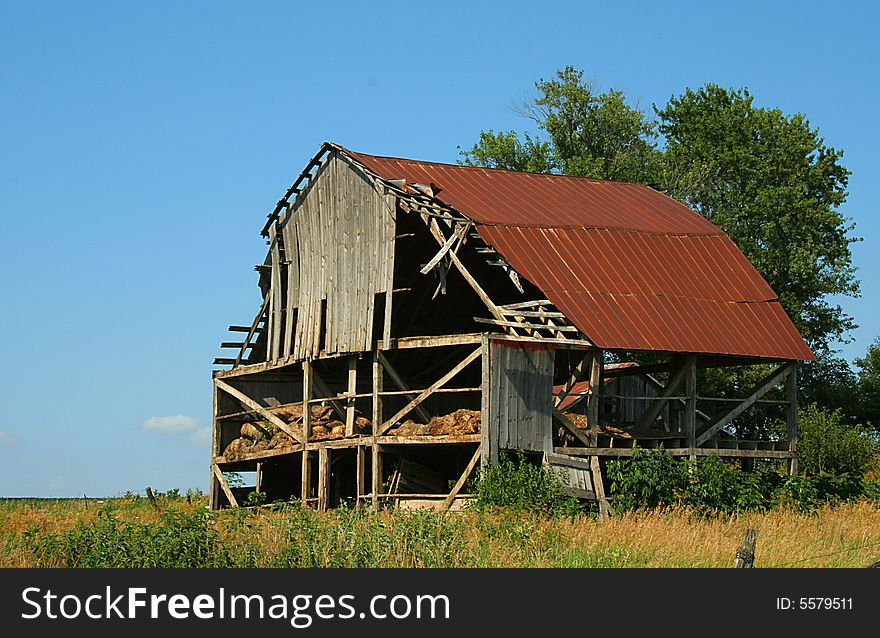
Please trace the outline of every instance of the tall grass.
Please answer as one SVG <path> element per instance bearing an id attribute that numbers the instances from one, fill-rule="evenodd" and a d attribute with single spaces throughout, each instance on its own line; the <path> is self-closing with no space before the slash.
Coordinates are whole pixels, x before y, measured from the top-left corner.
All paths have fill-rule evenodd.
<path id="1" fill-rule="evenodd" d="M 161 500 L 162 512 L 157 514 L 144 502 L 121 498 L 101 505 L 80 501 L 20 504 L 0 501 L 0 567 L 580 567 L 728 567 L 747 528 L 759 529 L 756 566 L 861 567 L 880 559 L 880 509 L 866 501 L 823 507 L 810 514 L 780 507 L 764 512 L 745 512 L 708 518 L 689 509 L 641 510 L 620 514 L 605 523 L 586 515 L 555 517 L 520 511 L 467 512 L 443 515 L 424 511 L 376 514 L 342 509 L 322 514 L 296 505 L 209 513 L 203 499 L 192 503 Z"/>

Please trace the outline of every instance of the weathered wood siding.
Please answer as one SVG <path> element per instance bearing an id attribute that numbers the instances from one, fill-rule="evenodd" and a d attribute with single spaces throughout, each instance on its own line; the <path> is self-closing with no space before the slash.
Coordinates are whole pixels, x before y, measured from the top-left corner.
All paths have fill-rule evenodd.
<path id="1" fill-rule="evenodd" d="M 323 349 L 327 353 L 341 353 L 371 350 L 376 294 L 390 292 L 393 280 L 395 222 L 393 204 L 354 168 L 336 154 L 331 154 L 288 212 L 270 232 L 271 290 L 270 294 L 268 360 L 292 356 L 298 359 L 315 359 Z"/>
<path id="2" fill-rule="evenodd" d="M 552 346 L 490 339 L 488 343 L 488 396 L 485 402 L 485 411 L 482 428 L 490 459 L 494 461 L 500 449 L 520 449 L 538 452 L 552 452 L 552 392 L 555 350 Z"/>

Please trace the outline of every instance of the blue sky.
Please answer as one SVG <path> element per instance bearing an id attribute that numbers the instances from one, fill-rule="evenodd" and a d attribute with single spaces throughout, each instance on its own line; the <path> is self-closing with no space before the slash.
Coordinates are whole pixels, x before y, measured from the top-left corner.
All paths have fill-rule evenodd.
<path id="1" fill-rule="evenodd" d="M 749 87 L 759 104 L 807 114 L 829 144 L 845 149 L 844 163 L 853 173 L 845 212 L 865 240 L 854 248 L 864 296 L 842 302 L 860 326 L 842 352 L 849 359 L 862 353 L 880 330 L 877 200 L 880 138 L 876 121 L 878 48 L 875 41 L 878 12 L 874 3 L 747 2 L 729 3 L 584 2 L 306 3 L 280 2 L 0 2 L 0 332 L 5 340 L 0 378 L 0 496 L 114 495 L 129 490 L 207 487 L 212 360 L 228 324 L 250 321 L 259 304 L 254 268 L 266 246 L 258 235 L 266 214 L 324 139 L 360 151 L 450 162 L 485 129 L 521 129 L 527 124 L 509 110 L 512 102 L 530 94 L 534 81 L 569 63 L 585 70 L 604 87 L 619 88 L 646 107 L 706 82 Z"/>

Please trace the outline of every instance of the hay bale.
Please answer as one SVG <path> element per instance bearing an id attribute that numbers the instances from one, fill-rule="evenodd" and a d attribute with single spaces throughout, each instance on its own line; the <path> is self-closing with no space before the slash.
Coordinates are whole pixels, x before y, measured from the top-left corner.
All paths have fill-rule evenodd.
<path id="1" fill-rule="evenodd" d="M 370 433 L 372 428 L 372 424 L 371 420 L 366 418 L 362 416 L 358 416 L 355 421 L 355 433 Z"/>
<path id="2" fill-rule="evenodd" d="M 264 437 L 264 433 L 254 422 L 246 422 L 241 426 L 240 433 L 241 437 L 255 441 L 260 440 Z"/>
<path id="3" fill-rule="evenodd" d="M 345 428 L 344 424 L 339 423 L 341 424 L 333 426 L 330 430 L 328 438 L 341 438 L 345 437 Z"/>
<path id="4" fill-rule="evenodd" d="M 332 408 L 329 406 L 317 405 L 313 405 L 310 409 L 313 423 L 320 421 L 327 421 L 331 419 L 332 415 Z"/>
<path id="5" fill-rule="evenodd" d="M 326 439 L 330 432 L 328 428 L 322 425 L 313 425 L 312 430 L 312 434 L 309 440 L 319 440 Z"/>
<path id="6" fill-rule="evenodd" d="M 226 448 L 223 453 L 224 459 L 228 461 L 235 461 L 242 457 L 247 453 L 251 451 L 253 445 L 253 441 L 243 438 L 236 438 Z"/>

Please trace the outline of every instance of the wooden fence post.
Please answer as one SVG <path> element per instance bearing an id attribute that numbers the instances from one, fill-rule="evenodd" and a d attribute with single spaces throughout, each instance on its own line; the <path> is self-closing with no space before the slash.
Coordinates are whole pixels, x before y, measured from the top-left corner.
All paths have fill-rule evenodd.
<path id="1" fill-rule="evenodd" d="M 748 529 L 745 535 L 743 542 L 737 550 L 733 568 L 754 568 L 756 538 L 758 533 L 756 529 Z"/>

